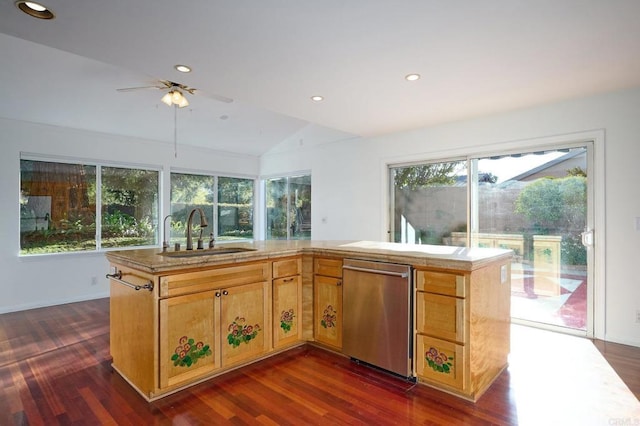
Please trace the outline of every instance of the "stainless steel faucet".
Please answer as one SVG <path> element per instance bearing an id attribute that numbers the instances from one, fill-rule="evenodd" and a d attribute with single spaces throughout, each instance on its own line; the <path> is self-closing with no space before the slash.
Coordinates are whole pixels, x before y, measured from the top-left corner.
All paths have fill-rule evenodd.
<path id="1" fill-rule="evenodd" d="M 200 235 L 198 240 L 197 249 L 203 249 L 202 233 L 203 229 L 208 226 L 205 214 L 202 208 L 195 208 L 189 213 L 186 232 L 187 243 L 186 250 L 193 250 L 192 231 L 192 227 L 193 217 L 196 211 L 198 211 L 200 218 Z"/>

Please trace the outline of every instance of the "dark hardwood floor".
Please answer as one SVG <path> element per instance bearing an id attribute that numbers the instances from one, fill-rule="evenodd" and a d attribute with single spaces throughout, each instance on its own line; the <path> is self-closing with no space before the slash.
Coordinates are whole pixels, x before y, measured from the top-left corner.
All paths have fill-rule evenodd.
<path id="1" fill-rule="evenodd" d="M 434 424 L 506 425 L 515 424 L 640 424 L 640 348 L 583 339 L 515 326 L 512 333 L 512 353 L 509 367 L 479 401 L 474 404 L 421 385 L 415 385 L 366 367 L 358 365 L 345 358 L 308 345 L 234 371 L 152 403 L 147 403 L 110 367 L 108 299 L 90 301 L 0 315 L 0 425 L 109 424 L 113 425 L 298 424 Z M 627 389 L 611 366 L 616 370 L 636 396 Z"/>

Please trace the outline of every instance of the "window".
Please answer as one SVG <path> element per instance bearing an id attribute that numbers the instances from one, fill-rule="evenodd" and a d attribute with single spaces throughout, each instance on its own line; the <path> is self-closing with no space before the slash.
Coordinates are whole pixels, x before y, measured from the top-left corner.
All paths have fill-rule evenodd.
<path id="1" fill-rule="evenodd" d="M 311 175 L 306 175 L 276 178 L 266 180 L 266 239 L 311 239 Z"/>
<path id="2" fill-rule="evenodd" d="M 157 241 L 156 235 L 158 212 L 158 181 L 159 175 L 157 171 L 108 167 L 101 167 L 102 195 L 102 220 L 101 237 L 102 247 L 120 247 L 154 245 Z"/>
<path id="3" fill-rule="evenodd" d="M 195 208 L 200 208 L 204 211 L 208 226 L 203 231 L 203 235 L 207 236 L 213 233 L 217 241 L 233 241 L 253 239 L 253 215 L 254 179 L 175 173 L 171 173 L 171 243 L 186 244 L 186 225 L 189 213 Z M 196 215 L 198 226 L 200 218 Z"/>
<path id="4" fill-rule="evenodd" d="M 158 205 L 159 172 L 154 170 L 108 167 L 85 164 L 21 159 L 20 204 L 20 254 L 37 254 L 90 251 L 103 247 L 130 247 L 156 244 Z M 97 212 L 100 212 L 101 222 L 97 222 Z"/>

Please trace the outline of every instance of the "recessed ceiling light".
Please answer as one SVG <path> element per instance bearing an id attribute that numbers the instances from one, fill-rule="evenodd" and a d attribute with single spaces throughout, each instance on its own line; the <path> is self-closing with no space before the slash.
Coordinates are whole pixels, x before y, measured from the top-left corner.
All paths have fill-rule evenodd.
<path id="1" fill-rule="evenodd" d="M 422 77 L 418 74 L 414 74 L 409 74 L 405 76 L 405 79 L 408 81 L 415 81 L 420 79 Z"/>
<path id="2" fill-rule="evenodd" d="M 190 67 L 186 65 L 179 64 L 174 66 L 174 68 L 178 71 L 184 73 L 188 73 L 192 71 Z"/>
<path id="3" fill-rule="evenodd" d="M 323 96 L 316 95 L 311 97 L 311 100 L 315 102 L 319 102 L 324 100 Z"/>
<path id="4" fill-rule="evenodd" d="M 41 19 L 53 19 L 55 16 L 51 10 L 41 4 L 36 2 L 26 1 L 16 1 L 15 5 L 20 9 L 20 10 L 29 15 L 36 18 Z"/>

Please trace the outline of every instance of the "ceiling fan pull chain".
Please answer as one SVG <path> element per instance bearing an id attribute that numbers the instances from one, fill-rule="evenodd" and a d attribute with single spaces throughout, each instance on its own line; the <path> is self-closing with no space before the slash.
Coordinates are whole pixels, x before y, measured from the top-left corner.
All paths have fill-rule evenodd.
<path id="1" fill-rule="evenodd" d="M 174 104 L 174 152 L 174 158 L 177 158 L 177 108 L 178 108 L 177 104 Z"/>

